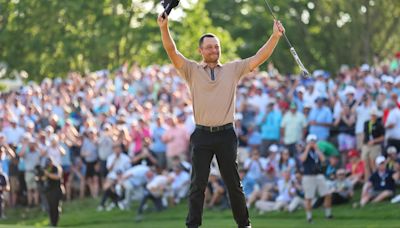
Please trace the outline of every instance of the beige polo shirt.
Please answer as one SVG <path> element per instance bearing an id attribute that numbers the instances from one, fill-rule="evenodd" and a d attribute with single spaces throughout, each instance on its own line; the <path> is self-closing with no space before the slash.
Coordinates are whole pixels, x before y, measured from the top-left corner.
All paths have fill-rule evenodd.
<path id="1" fill-rule="evenodd" d="M 185 59 L 185 63 L 181 68 L 177 69 L 182 77 L 186 82 L 190 90 L 192 98 L 194 114 L 196 124 L 207 126 L 221 126 L 234 121 L 236 90 L 237 85 L 242 76 L 250 72 L 249 63 L 249 59 L 239 60 L 223 64 L 219 64 L 214 70 L 215 80 L 211 80 L 211 69 L 204 63 L 198 63 L 191 60 Z"/>

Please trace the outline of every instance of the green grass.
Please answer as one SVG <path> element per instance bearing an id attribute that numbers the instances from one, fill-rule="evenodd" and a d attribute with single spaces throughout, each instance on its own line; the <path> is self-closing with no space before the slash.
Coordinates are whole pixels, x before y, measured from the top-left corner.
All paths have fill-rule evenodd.
<path id="1" fill-rule="evenodd" d="M 318 209 L 314 211 L 314 224 L 306 224 L 304 211 L 300 210 L 294 213 L 290 214 L 286 212 L 277 212 L 261 215 L 254 210 L 250 210 L 250 214 L 253 227 L 257 228 L 270 227 L 333 227 L 337 228 L 358 227 L 380 228 L 383 227 L 400 227 L 400 205 L 386 202 L 373 205 L 368 205 L 364 208 L 353 209 L 350 204 L 334 207 L 333 211 L 335 218 L 332 220 L 326 220 L 322 209 Z M 166 228 L 185 227 L 184 223 L 187 212 L 187 205 L 183 203 L 160 213 L 152 212 L 146 212 L 143 222 L 135 223 L 136 205 L 129 211 L 119 211 L 117 208 L 110 212 L 96 212 L 97 201 L 87 199 L 82 201 L 76 201 L 64 204 L 59 226 L 64 227 L 113 227 Z M 27 209 L 9 209 L 7 212 L 8 220 L 0 220 L 0 227 L 40 227 L 48 225 L 48 220 L 46 214 L 37 209 L 25 210 Z M 230 210 L 221 211 L 215 210 L 205 210 L 203 218 L 203 228 L 221 228 L 236 227 Z M 150 209 L 152 205 L 150 202 Z"/>

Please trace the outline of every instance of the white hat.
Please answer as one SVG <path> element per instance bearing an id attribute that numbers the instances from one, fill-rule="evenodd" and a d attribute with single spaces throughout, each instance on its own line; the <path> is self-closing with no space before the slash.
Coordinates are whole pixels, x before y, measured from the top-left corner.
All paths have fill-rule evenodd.
<path id="1" fill-rule="evenodd" d="M 385 162 L 385 160 L 386 160 L 384 156 L 378 156 L 375 160 L 375 164 L 378 166 L 379 165 L 383 162 Z"/>
<path id="2" fill-rule="evenodd" d="M 317 136 L 313 134 L 309 134 L 306 139 L 306 141 L 307 143 L 313 141 L 317 141 Z"/>
<path id="3" fill-rule="evenodd" d="M 277 145 L 275 144 L 273 144 L 269 146 L 269 151 L 274 153 L 278 152 L 278 148 L 279 149 Z"/>
<path id="4" fill-rule="evenodd" d="M 375 107 L 373 107 L 369 112 L 370 115 L 374 115 L 378 117 L 382 116 L 380 115 L 382 114 L 380 110 L 379 110 Z"/>
<path id="5" fill-rule="evenodd" d="M 354 95 L 356 92 L 355 88 L 352 86 L 347 86 L 344 91 L 344 93 L 345 95 L 352 94 Z"/>
<path id="6" fill-rule="evenodd" d="M 321 76 L 325 75 L 324 74 L 324 71 L 322 70 L 315 70 L 313 73 L 313 77 L 316 77 L 314 78 Z"/>
<path id="7" fill-rule="evenodd" d="M 304 87 L 305 86 L 300 86 L 295 89 L 297 90 L 295 91 L 300 92 L 304 94 L 306 90 Z"/>
<path id="8" fill-rule="evenodd" d="M 363 73 L 364 72 L 370 71 L 370 66 L 367 64 L 363 64 L 360 69 Z"/>
<path id="9" fill-rule="evenodd" d="M 383 75 L 381 78 L 381 80 L 385 83 L 389 83 L 393 84 L 394 82 L 394 78 L 390 76 L 386 75 Z"/>
<path id="10" fill-rule="evenodd" d="M 50 141 L 58 141 L 59 139 L 58 135 L 54 134 L 53 133 L 50 137 Z"/>
<path id="11" fill-rule="evenodd" d="M 397 152 L 397 151 L 396 147 L 392 146 L 391 146 L 387 148 L 387 153 L 390 154 L 394 153 L 395 155 Z"/>
<path id="12" fill-rule="evenodd" d="M 32 136 L 29 132 L 25 132 L 22 137 L 24 139 L 30 140 Z"/>

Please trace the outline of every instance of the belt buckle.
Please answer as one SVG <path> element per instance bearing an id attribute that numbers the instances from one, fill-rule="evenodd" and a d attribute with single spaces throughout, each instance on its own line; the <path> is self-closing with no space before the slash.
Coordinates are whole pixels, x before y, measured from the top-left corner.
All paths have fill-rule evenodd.
<path id="1" fill-rule="evenodd" d="M 211 126 L 210 127 L 210 132 L 213 132 L 213 128 L 215 127 Z"/>

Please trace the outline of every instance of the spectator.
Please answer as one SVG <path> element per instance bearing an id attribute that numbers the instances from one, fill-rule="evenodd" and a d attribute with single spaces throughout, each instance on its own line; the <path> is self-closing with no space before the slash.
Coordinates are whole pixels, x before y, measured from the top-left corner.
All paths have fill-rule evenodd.
<path id="1" fill-rule="evenodd" d="M 397 154 L 397 150 L 396 147 L 392 146 L 389 146 L 387 149 L 387 162 L 386 160 L 387 165 L 387 169 L 394 171 L 395 170 L 395 166 L 398 158 Z"/>
<path id="2" fill-rule="evenodd" d="M 144 190 L 143 186 L 147 183 L 147 178 L 146 174 L 151 171 L 149 166 L 140 164 L 132 167 L 125 171 L 120 179 L 118 179 L 118 184 L 122 186 L 125 190 L 125 198 L 123 201 L 124 208 L 129 208 L 130 204 L 133 199 L 139 200 L 143 198 Z"/>
<path id="3" fill-rule="evenodd" d="M 394 195 L 395 187 L 395 183 L 393 177 L 393 171 L 386 169 L 386 162 L 384 156 L 378 156 L 375 161 L 377 169 L 371 176 L 368 181 L 363 188 L 362 195 L 360 202 L 360 204 L 363 208 L 368 202 L 372 201 L 373 203 L 380 202 Z"/>
<path id="4" fill-rule="evenodd" d="M 278 143 L 280 139 L 280 128 L 282 119 L 282 115 L 280 111 L 274 109 L 274 102 L 272 101 L 271 100 L 267 107 L 265 113 L 260 113 L 260 118 L 259 116 L 260 121 L 258 122 L 260 126 L 261 130 L 262 144 L 261 152 L 261 156 L 266 156 L 267 154 L 267 149 L 270 145 Z"/>
<path id="5" fill-rule="evenodd" d="M 388 104 L 389 113 L 387 119 L 385 123 L 385 137 L 387 140 L 387 145 L 396 147 L 397 151 L 400 151 L 400 111 L 395 102 L 391 101 Z"/>
<path id="6" fill-rule="evenodd" d="M 9 185 L 7 176 L 0 167 L 0 219 L 4 219 L 6 218 L 4 210 L 4 196 L 5 192 L 9 191 L 10 190 L 10 186 Z"/>
<path id="7" fill-rule="evenodd" d="M 258 210 L 260 210 L 261 213 L 265 212 L 276 211 L 284 209 L 288 207 L 290 202 L 294 196 L 295 194 L 290 177 L 291 177 L 290 172 L 290 170 L 283 170 L 282 173 L 282 177 L 278 182 L 276 187 L 275 187 L 278 193 L 278 195 L 275 201 L 257 201 L 255 205 Z"/>
<path id="8" fill-rule="evenodd" d="M 157 163 L 161 168 L 165 169 L 167 161 L 166 160 L 166 146 L 164 142 L 162 141 L 162 137 L 164 134 L 166 130 L 164 126 L 164 120 L 162 117 L 158 116 L 156 120 L 156 126 L 153 128 L 152 133 L 152 142 L 150 146 L 150 150 L 154 155 L 157 161 Z"/>
<path id="9" fill-rule="evenodd" d="M 162 198 L 165 191 L 167 187 L 168 180 L 167 177 L 161 174 L 154 174 L 153 171 L 148 171 L 146 174 L 147 180 L 148 180 L 144 194 L 144 195 L 140 203 L 135 220 L 138 222 L 142 220 L 143 219 L 143 215 L 144 207 L 148 199 L 150 199 L 153 201 L 157 211 L 161 211 L 165 208 L 162 202 Z"/>
<path id="10" fill-rule="evenodd" d="M 346 171 L 347 171 L 349 175 L 348 179 L 351 181 L 353 186 L 364 183 L 365 166 L 364 161 L 360 159 L 360 156 L 358 151 L 353 149 L 348 152 L 348 157 L 350 161 L 346 166 Z"/>
<path id="11" fill-rule="evenodd" d="M 103 130 L 100 134 L 100 136 L 98 142 L 99 145 L 98 150 L 100 166 L 100 177 L 102 180 L 106 177 L 108 173 L 107 166 L 107 160 L 109 156 L 113 153 L 113 149 L 112 126 L 107 123 L 103 125 Z"/>
<path id="12" fill-rule="evenodd" d="M 178 123 L 175 117 L 169 117 L 165 120 L 169 127 L 166 131 L 162 137 L 163 140 L 166 145 L 167 168 L 172 168 L 172 162 L 171 158 L 174 156 L 178 156 L 183 160 L 187 160 L 187 153 L 189 142 L 189 137 L 188 133 L 185 128 L 184 125 Z"/>
<path id="13" fill-rule="evenodd" d="M 25 170 L 25 180 L 27 187 L 27 193 L 28 205 L 29 207 L 33 207 L 39 205 L 39 195 L 38 188 L 36 184 L 35 175 L 35 167 L 39 165 L 40 163 L 40 157 L 41 155 L 37 147 L 37 146 L 36 142 L 34 138 L 29 138 L 29 143 L 26 149 L 20 149 L 22 150 L 18 154 L 21 160 L 24 160 Z"/>
<path id="14" fill-rule="evenodd" d="M 70 191 L 72 195 L 74 192 L 78 192 L 79 196 L 79 199 L 83 199 L 85 195 L 86 184 L 85 182 L 86 170 L 86 166 L 80 157 L 77 157 L 71 168 L 71 173 L 70 177 L 71 181 L 71 189 Z"/>
<path id="15" fill-rule="evenodd" d="M 291 103 L 290 106 L 290 111 L 285 113 L 282 120 L 281 125 L 281 130 L 282 140 L 281 140 L 284 144 L 289 150 L 290 154 L 290 156 L 294 156 L 296 150 L 295 146 L 297 142 L 303 139 L 303 134 L 305 133 L 307 125 L 307 122 L 305 117 L 302 113 L 297 111 L 297 107 L 295 103 Z"/>
<path id="16" fill-rule="evenodd" d="M 364 124 L 364 123 L 370 119 L 370 113 L 371 109 L 376 109 L 375 103 L 374 105 L 370 94 L 367 93 L 363 95 L 362 100 L 359 106 L 356 107 L 356 122 L 355 131 L 357 140 L 357 150 L 361 151 L 362 146 L 363 144 Z"/>
<path id="17" fill-rule="evenodd" d="M 131 162 L 129 156 L 123 153 L 122 154 L 122 149 L 120 145 L 118 144 L 114 144 L 112 148 L 113 152 L 112 154 L 107 157 L 106 166 L 107 170 L 107 174 L 103 187 L 104 191 L 105 190 L 109 189 L 112 185 L 114 185 L 117 180 L 117 171 L 121 173 L 123 173 L 130 168 L 131 164 L 129 163 Z"/>
<path id="18" fill-rule="evenodd" d="M 341 160 L 342 164 L 346 162 L 347 160 L 347 152 L 352 149 L 356 148 L 355 127 L 355 123 L 356 119 L 355 118 L 355 114 L 351 111 L 351 107 L 349 105 L 345 105 L 342 107 L 342 111 L 340 114 L 339 118 L 336 119 L 333 125 L 338 128 L 337 129 L 339 134 L 338 137 L 338 141 L 339 149 L 341 156 Z"/>
<path id="19" fill-rule="evenodd" d="M 209 209 L 211 209 L 218 205 L 220 205 L 222 210 L 228 207 L 228 203 L 227 192 L 226 188 L 217 170 L 213 168 L 210 172 L 209 181 L 206 189 L 205 196 L 205 207 Z"/>
<path id="20" fill-rule="evenodd" d="M 329 135 L 330 128 L 332 125 L 332 113 L 330 109 L 325 105 L 325 102 L 326 98 L 322 97 L 318 97 L 315 102 L 316 102 L 316 106 L 312 109 L 308 118 L 309 123 L 309 133 L 311 134 L 318 135 L 320 141 L 321 140 L 326 140 L 328 139 L 330 134 Z"/>
<path id="21" fill-rule="evenodd" d="M 170 205 L 175 205 L 177 204 L 183 199 L 187 196 L 189 188 L 190 182 L 190 174 L 186 171 L 185 171 L 183 166 L 179 164 L 180 165 L 174 165 L 173 167 L 173 171 L 169 175 L 170 180 L 169 181 L 170 185 L 169 194 L 168 193 Z"/>
<path id="22" fill-rule="evenodd" d="M 385 130 L 381 121 L 380 116 L 380 111 L 377 109 L 371 109 L 370 114 L 370 120 L 364 123 L 364 137 L 361 157 L 364 162 L 365 166 L 365 181 L 367 181 L 371 174 L 376 168 L 375 163 L 376 158 L 381 154 L 381 146 L 385 136 Z"/>
<path id="23" fill-rule="evenodd" d="M 257 149 L 253 149 L 251 153 L 251 157 L 246 159 L 243 166 L 246 171 L 246 178 L 257 183 L 260 183 L 261 181 L 262 176 L 267 166 L 267 162 L 265 158 L 260 157 L 260 153 Z"/>
<path id="24" fill-rule="evenodd" d="M 307 136 L 307 145 L 300 159 L 302 161 L 304 168 L 304 175 L 302 180 L 302 184 L 305 194 L 305 206 L 308 223 L 312 223 L 312 219 L 311 204 L 312 200 L 315 196 L 316 191 L 318 191 L 319 196 L 324 197 L 324 201 L 325 213 L 326 218 L 332 218 L 331 205 L 331 195 L 329 191 L 327 183 L 322 173 L 322 163 L 325 162 L 325 157 L 322 152 L 319 151 L 316 144 L 317 136 L 311 134 Z"/>
<path id="25" fill-rule="evenodd" d="M 291 176 L 295 174 L 296 168 L 296 160 L 291 157 L 290 156 L 289 149 L 287 148 L 283 148 L 281 152 L 281 155 L 278 164 L 277 169 L 278 167 L 278 176 L 281 176 L 281 173 L 286 170 L 289 171 L 289 172 Z"/>
<path id="26" fill-rule="evenodd" d="M 81 154 L 84 159 L 86 166 L 86 177 L 85 182 L 88 184 L 91 196 L 95 199 L 98 195 L 99 191 L 99 180 L 98 157 L 98 147 L 96 130 L 93 128 L 89 128 L 87 131 L 87 135 L 84 137 L 81 150 Z"/>

